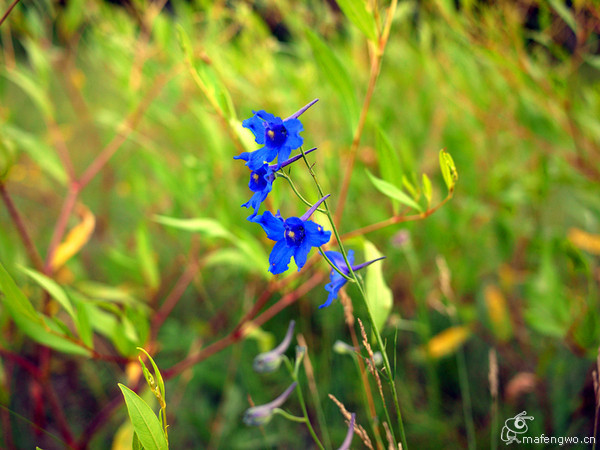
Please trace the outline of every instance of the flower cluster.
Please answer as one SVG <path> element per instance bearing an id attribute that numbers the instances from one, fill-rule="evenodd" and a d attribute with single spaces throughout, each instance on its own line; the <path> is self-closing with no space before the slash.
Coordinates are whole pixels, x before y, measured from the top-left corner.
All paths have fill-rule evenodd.
<path id="1" fill-rule="evenodd" d="M 272 190 L 274 182 L 280 170 L 315 150 L 314 148 L 290 158 L 291 152 L 303 146 L 303 139 L 299 134 L 304 128 L 298 117 L 319 100 L 315 99 L 288 118 L 282 119 L 263 110 L 255 111 L 252 117 L 243 121 L 242 125 L 253 133 L 256 143 L 263 146 L 254 151 L 241 153 L 233 158 L 243 160 L 251 172 L 248 186 L 253 193 L 252 197 L 242 206 L 253 210 L 248 220 L 261 226 L 268 236 L 275 244 L 269 256 L 269 271 L 273 274 L 280 274 L 288 270 L 292 256 L 299 271 L 304 267 L 310 250 L 314 247 L 320 247 L 328 243 L 332 232 L 324 230 L 322 226 L 309 219 L 317 209 L 330 195 L 325 196 L 319 200 L 300 217 L 292 216 L 284 219 L 278 210 L 275 215 L 268 210 L 258 216 L 259 208 Z M 320 308 L 330 305 L 337 297 L 338 291 L 346 283 L 349 273 L 370 264 L 376 260 L 353 266 L 354 259 L 352 250 L 347 253 L 350 269 L 340 252 L 326 251 L 327 258 L 333 266 L 330 276 L 330 283 L 324 287 L 329 293 L 327 300 Z M 271 164 L 276 158 L 278 163 Z"/>

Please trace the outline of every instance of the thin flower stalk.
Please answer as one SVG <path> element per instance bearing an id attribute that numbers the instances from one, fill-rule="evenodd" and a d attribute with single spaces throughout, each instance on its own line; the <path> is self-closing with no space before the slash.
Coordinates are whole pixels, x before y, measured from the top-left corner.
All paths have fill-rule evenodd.
<path id="1" fill-rule="evenodd" d="M 338 243 L 340 251 L 344 258 L 345 263 L 349 270 L 350 277 L 354 279 L 359 289 L 362 298 L 367 310 L 369 321 L 376 338 L 378 346 L 382 354 L 384 366 L 386 371 L 389 375 L 387 379 L 391 390 L 398 423 L 401 442 L 404 450 L 408 450 L 408 446 L 404 429 L 403 421 L 394 380 L 394 374 L 391 369 L 391 367 L 379 329 L 376 323 L 362 283 L 360 283 L 357 275 L 348 259 L 347 253 L 344 247 L 337 228 L 335 221 L 326 201 L 323 201 L 332 229 Z M 305 156 L 305 153 L 300 146 L 300 150 L 304 157 L 305 163 L 311 175 L 320 194 L 323 192 L 321 187 L 313 170 Z M 396 441 L 392 430 L 395 443 Z"/>

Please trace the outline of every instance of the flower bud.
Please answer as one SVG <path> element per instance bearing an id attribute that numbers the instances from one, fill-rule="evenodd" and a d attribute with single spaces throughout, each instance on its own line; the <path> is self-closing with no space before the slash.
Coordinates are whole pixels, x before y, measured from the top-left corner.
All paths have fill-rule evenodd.
<path id="1" fill-rule="evenodd" d="M 284 353 L 287 349 L 291 341 L 295 323 L 296 322 L 292 320 L 289 325 L 288 330 L 284 339 L 276 348 L 268 352 L 262 353 L 256 356 L 253 363 L 253 369 L 259 373 L 265 373 L 275 371 L 280 366 Z"/>
<path id="2" fill-rule="evenodd" d="M 334 343 L 333 348 L 334 352 L 335 352 L 339 354 L 354 354 L 356 353 L 356 349 L 348 344 L 340 340 L 338 340 Z"/>
<path id="3" fill-rule="evenodd" d="M 276 408 L 279 408 L 287 399 L 298 383 L 294 381 L 281 395 L 271 402 L 266 404 L 252 407 L 246 410 L 244 414 L 243 421 L 247 426 L 259 426 L 267 424 L 272 418 Z"/>

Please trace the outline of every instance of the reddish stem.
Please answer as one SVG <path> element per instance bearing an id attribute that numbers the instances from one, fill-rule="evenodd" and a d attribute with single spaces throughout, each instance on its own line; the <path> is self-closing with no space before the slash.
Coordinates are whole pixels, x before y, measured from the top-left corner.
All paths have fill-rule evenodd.
<path id="1" fill-rule="evenodd" d="M 43 271 L 44 263 L 33 242 L 16 207 L 12 201 L 12 199 L 7 191 L 4 183 L 0 181 L 0 195 L 7 208 L 9 215 L 14 223 L 30 260 L 38 271 Z"/>
<path id="2" fill-rule="evenodd" d="M 4 22 L 9 15 L 13 9 L 19 2 L 21 0 L 14 0 L 12 4 L 9 7 L 0 20 L 0 26 Z"/>

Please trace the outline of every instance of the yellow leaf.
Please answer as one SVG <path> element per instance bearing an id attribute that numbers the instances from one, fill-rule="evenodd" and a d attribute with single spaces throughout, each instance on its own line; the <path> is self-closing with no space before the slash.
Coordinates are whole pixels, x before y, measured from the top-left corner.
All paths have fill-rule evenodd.
<path id="1" fill-rule="evenodd" d="M 489 285 L 485 287 L 484 296 L 491 325 L 496 335 L 502 340 L 507 340 L 512 335 L 512 326 L 506 300 L 499 288 L 494 285 Z"/>
<path id="2" fill-rule="evenodd" d="M 126 420 L 118 429 L 113 438 L 113 441 L 111 446 L 111 450 L 131 450 L 132 447 L 133 431 L 134 433 L 133 426 L 129 420 Z"/>
<path id="3" fill-rule="evenodd" d="M 95 217 L 89 209 L 82 205 L 78 205 L 76 213 L 80 216 L 81 220 L 67 235 L 64 240 L 57 248 L 52 259 L 51 265 L 54 271 L 62 266 L 86 244 L 90 238 L 95 228 Z"/>
<path id="4" fill-rule="evenodd" d="M 576 247 L 583 250 L 596 255 L 600 255 L 600 235 L 588 233 L 584 231 L 577 228 L 571 228 L 568 233 L 568 240 Z"/>
<path id="5" fill-rule="evenodd" d="M 426 347 L 426 349 L 428 356 L 435 359 L 443 357 L 453 353 L 464 343 L 471 333 L 469 327 L 465 326 L 457 326 L 446 329 L 430 339 Z"/>

